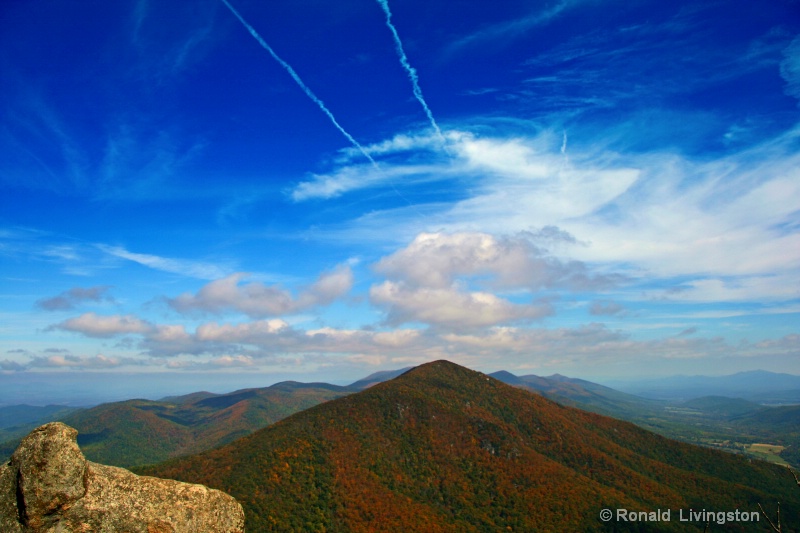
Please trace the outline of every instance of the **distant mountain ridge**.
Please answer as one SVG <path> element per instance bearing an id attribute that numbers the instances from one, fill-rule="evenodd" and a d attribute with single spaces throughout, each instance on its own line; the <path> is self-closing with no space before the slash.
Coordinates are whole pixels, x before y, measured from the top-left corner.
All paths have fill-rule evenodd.
<path id="1" fill-rule="evenodd" d="M 243 389 L 223 394 L 202 391 L 178 396 L 169 396 L 157 401 L 133 400 L 103 404 L 87 410 L 50 406 L 46 408 L 25 406 L 0 407 L 0 423 L 26 423 L 9 428 L 0 425 L 0 456 L 9 456 L 20 438 L 35 426 L 54 420 L 62 420 L 79 430 L 79 442 L 91 460 L 124 467 L 153 463 L 184 454 L 195 453 L 221 445 L 251 433 L 287 416 L 322 402 L 372 387 L 411 371 L 414 366 L 395 370 L 376 372 L 347 386 L 291 381 L 283 381 L 267 387 Z M 795 464 L 800 464 L 800 456 L 795 449 L 800 447 L 800 428 L 792 425 L 800 416 L 791 408 L 767 412 L 763 406 L 747 400 L 718 397 L 705 397 L 677 403 L 639 397 L 588 381 L 555 374 L 547 377 L 532 375 L 517 376 L 507 371 L 498 371 L 489 375 L 503 382 L 546 397 L 562 404 L 630 421 L 669 437 L 694 442 L 704 442 L 712 438 L 728 440 L 741 436 L 745 442 L 769 442 L 788 447 L 780 454 Z M 698 429 L 699 422 L 709 427 L 704 430 Z"/>
<path id="2" fill-rule="evenodd" d="M 663 378 L 631 381 L 608 381 L 609 385 L 618 390 L 648 398 L 675 401 L 686 400 L 706 396 L 719 396 L 736 397 L 761 403 L 800 403 L 800 376 L 757 370 L 737 373 L 725 376 L 675 376 Z"/>
<path id="3" fill-rule="evenodd" d="M 58 405 L 36 406 L 22 404 L 0 407 L 0 443 L 14 439 L 19 439 L 43 422 L 60 419 L 79 410 L 79 408 Z"/>
<path id="4" fill-rule="evenodd" d="M 545 377 L 530 375 L 517 376 L 507 371 L 500 371 L 488 375 L 505 383 L 532 391 L 564 404 L 616 417 L 630 417 L 652 409 L 663 409 L 664 403 L 617 391 L 611 388 L 581 379 L 571 378 L 556 374 L 551 376 Z"/>
<path id="5" fill-rule="evenodd" d="M 93 461 L 123 467 L 159 462 L 168 458 L 209 449 L 239 438 L 289 415 L 317 404 L 352 392 L 350 388 L 322 383 L 281 382 L 265 388 L 244 389 L 225 394 L 202 392 L 166 398 L 159 401 L 143 400 L 131 400 L 109 403 L 73 412 L 60 419 L 79 431 L 78 442 L 86 456 Z M 9 440 L 0 450 L 8 456 L 17 443 Z"/>
<path id="6" fill-rule="evenodd" d="M 349 388 L 356 390 L 361 390 L 382 382 L 387 381 L 403 374 L 414 368 L 415 367 L 406 367 L 401 369 L 386 371 L 382 371 L 376 372 L 349 385 Z"/>
<path id="7" fill-rule="evenodd" d="M 598 518 L 600 509 L 757 509 L 756 503 L 780 501 L 786 517 L 800 515 L 800 494 L 784 468 L 717 451 L 672 441 L 625 422 L 567 407 L 444 360 L 419 366 L 393 379 L 302 411 L 221 448 L 141 469 L 141 473 L 200 483 L 229 492 L 244 505 L 248 531 L 422 531 L 431 532 L 524 531 L 610 531 Z M 674 522 L 663 528 L 674 531 L 696 531 L 700 525 Z M 641 524 L 615 522 L 615 531 L 640 531 Z M 662 530 L 658 524 L 648 524 L 646 530 Z"/>

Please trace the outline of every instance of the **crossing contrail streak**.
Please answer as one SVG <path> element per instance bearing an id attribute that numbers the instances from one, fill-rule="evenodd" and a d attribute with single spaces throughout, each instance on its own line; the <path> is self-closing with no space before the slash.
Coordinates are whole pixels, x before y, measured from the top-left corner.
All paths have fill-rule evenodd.
<path id="1" fill-rule="evenodd" d="M 392 33 L 394 39 L 396 51 L 400 60 L 401 64 L 407 72 L 413 88 L 414 95 L 421 105 L 425 112 L 433 128 L 443 143 L 447 143 L 427 104 L 423 96 L 419 83 L 417 72 L 410 64 L 406 55 L 398 33 L 391 20 L 392 14 L 388 4 L 388 0 L 376 0 L 382 8 L 386 16 L 386 24 Z"/>
<path id="2" fill-rule="evenodd" d="M 305 93 L 328 117 L 334 125 L 346 138 L 355 147 L 377 168 L 377 164 L 362 145 L 355 140 L 338 122 L 332 113 L 302 80 L 292 67 L 278 55 L 260 35 L 240 14 L 227 0 L 221 0 L 236 17 L 263 48 L 268 51 L 273 58 L 286 70 L 297 84 Z"/>

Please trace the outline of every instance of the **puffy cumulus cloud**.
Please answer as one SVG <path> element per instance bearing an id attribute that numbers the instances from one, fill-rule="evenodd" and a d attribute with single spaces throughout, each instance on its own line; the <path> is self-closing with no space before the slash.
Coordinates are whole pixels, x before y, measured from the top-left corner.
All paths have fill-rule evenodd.
<path id="1" fill-rule="evenodd" d="M 252 344 L 267 344 L 276 342 L 280 336 L 291 332 L 289 326 L 285 321 L 278 319 L 271 319 L 239 324 L 226 324 L 208 323 L 198 326 L 194 337 L 201 342 L 247 343 Z"/>
<path id="2" fill-rule="evenodd" d="M 551 314 L 553 309 L 548 305 L 516 304 L 487 292 L 465 292 L 454 287 L 436 288 L 410 286 L 402 282 L 386 281 L 370 288 L 370 299 L 374 304 L 388 308 L 387 323 L 393 325 L 409 322 L 422 322 L 430 325 L 455 329 L 460 329 L 489 326 L 504 323 L 533 320 Z"/>
<path id="3" fill-rule="evenodd" d="M 247 273 L 237 273 L 211 282 L 201 288 L 197 294 L 186 293 L 166 301 L 170 306 L 181 313 L 211 313 L 218 314 L 230 311 L 240 312 L 252 317 L 260 317 L 290 314 L 318 306 L 327 305 L 348 293 L 353 283 L 353 275 L 349 266 L 343 264 L 331 271 L 321 274 L 315 282 L 295 298 L 289 291 L 277 286 L 268 286 L 256 281 L 241 283 L 249 277 Z"/>
<path id="4" fill-rule="evenodd" d="M 373 341 L 380 346 L 397 348 L 409 346 L 416 342 L 420 339 L 421 333 L 419 330 L 413 329 L 399 329 L 397 330 L 383 332 L 379 332 L 373 335 Z"/>
<path id="5" fill-rule="evenodd" d="M 353 274 L 351 268 L 346 265 L 340 265 L 333 270 L 322 274 L 318 278 L 307 291 L 303 292 L 298 299 L 297 305 L 301 308 L 306 308 L 321 305 L 327 305 L 348 293 L 352 287 L 353 283 Z"/>
<path id="6" fill-rule="evenodd" d="M 154 341 L 161 342 L 183 342 L 188 341 L 191 337 L 184 325 L 159 325 L 148 332 L 148 338 Z"/>
<path id="7" fill-rule="evenodd" d="M 512 236 L 496 236 L 485 233 L 471 232 L 441 233 L 421 233 L 406 247 L 380 260 L 375 266 L 376 271 L 389 277 L 400 279 L 417 286 L 441 288 L 450 286 L 456 278 L 464 276 L 489 276 L 491 285 L 501 288 L 521 288 L 534 289 L 560 287 L 576 289 L 599 289 L 606 288 L 621 281 L 622 276 L 592 275 L 584 264 L 575 261 L 563 262 L 554 257 L 548 255 L 533 243 L 535 235 L 531 233 L 522 233 Z M 563 239 L 565 234 L 550 226 L 545 234 Z"/>
<path id="8" fill-rule="evenodd" d="M 56 296 L 50 298 L 42 299 L 36 302 L 37 307 L 44 310 L 53 311 L 72 310 L 78 305 L 84 302 L 96 302 L 107 301 L 112 302 L 113 298 L 108 294 L 109 286 L 96 286 L 87 288 L 75 287 L 63 292 Z"/>
<path id="9" fill-rule="evenodd" d="M 277 287 L 269 286 L 256 282 L 241 284 L 240 281 L 247 279 L 248 274 L 242 273 L 236 273 L 209 283 L 202 287 L 196 295 L 185 293 L 173 299 L 168 299 L 169 306 L 182 313 L 199 312 L 220 313 L 231 310 L 239 311 L 251 316 L 277 315 L 289 312 L 293 306 L 292 296 L 286 291 Z"/>
<path id="10" fill-rule="evenodd" d="M 388 331 L 378 331 L 343 329 L 325 327 L 306 331 L 299 345 L 310 351 L 334 353 L 348 353 L 363 356 L 381 357 L 406 350 L 425 350 L 428 340 L 422 331 L 414 329 L 400 329 Z"/>
<path id="11" fill-rule="evenodd" d="M 115 315 L 103 316 L 90 312 L 61 322 L 48 328 L 76 332 L 90 337 L 107 338 L 128 334 L 143 334 L 153 331 L 154 326 L 148 322 L 131 315 Z"/>
<path id="12" fill-rule="evenodd" d="M 620 283 L 625 278 L 612 274 L 593 274 L 585 264 L 575 261 L 561 261 L 536 245 L 537 239 L 573 244 L 569 234 L 551 226 L 537 232 L 524 232 L 509 236 L 498 236 L 480 232 L 420 233 L 405 247 L 379 260 L 374 266 L 374 271 L 390 279 L 370 287 L 370 302 L 387 310 L 386 323 L 393 325 L 410 322 L 420 322 L 440 328 L 465 329 L 532 321 L 553 314 L 553 307 L 546 303 L 515 303 L 492 292 L 507 290 L 531 293 L 542 289 L 593 290 L 605 289 Z"/>

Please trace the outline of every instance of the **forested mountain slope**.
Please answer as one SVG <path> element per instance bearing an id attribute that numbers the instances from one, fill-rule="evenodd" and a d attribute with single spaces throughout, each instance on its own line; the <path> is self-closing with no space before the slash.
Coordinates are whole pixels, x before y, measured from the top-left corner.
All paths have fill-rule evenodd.
<path id="1" fill-rule="evenodd" d="M 440 361 L 420 366 L 392 380 L 303 411 L 223 447 L 142 470 L 150 474 L 203 484 L 224 490 L 243 502 L 249 531 L 476 531 L 610 531 L 612 526 L 598 520 L 601 508 L 639 510 L 674 509 L 672 523 L 613 523 L 615 531 L 700 530 L 705 524 L 677 522 L 677 509 L 757 510 L 757 502 L 771 507 L 779 499 L 784 517 L 800 517 L 800 493 L 789 473 L 780 467 L 666 439 L 629 423 L 567 407 L 448 362 Z"/>

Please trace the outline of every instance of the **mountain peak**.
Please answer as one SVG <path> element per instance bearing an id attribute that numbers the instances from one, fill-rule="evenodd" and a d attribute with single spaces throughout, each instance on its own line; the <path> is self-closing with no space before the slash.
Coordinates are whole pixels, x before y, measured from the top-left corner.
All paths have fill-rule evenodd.
<path id="1" fill-rule="evenodd" d="M 437 360 L 431 362 L 425 363 L 412 368 L 400 376 L 400 378 L 415 379 L 425 378 L 448 379 L 460 380 L 465 379 L 473 379 L 488 378 L 485 374 L 467 368 L 447 360 Z"/>
<path id="2" fill-rule="evenodd" d="M 408 531 L 595 531 L 602 526 L 596 514 L 603 508 L 688 508 L 698 500 L 718 508 L 731 508 L 743 501 L 766 501 L 771 495 L 800 506 L 793 480 L 774 465 L 749 462 L 745 457 L 671 441 L 628 423 L 567 407 L 443 359 L 418 366 L 396 378 L 300 412 L 224 447 L 142 470 L 147 473 L 201 483 L 228 491 L 243 503 L 251 530 Z"/>

